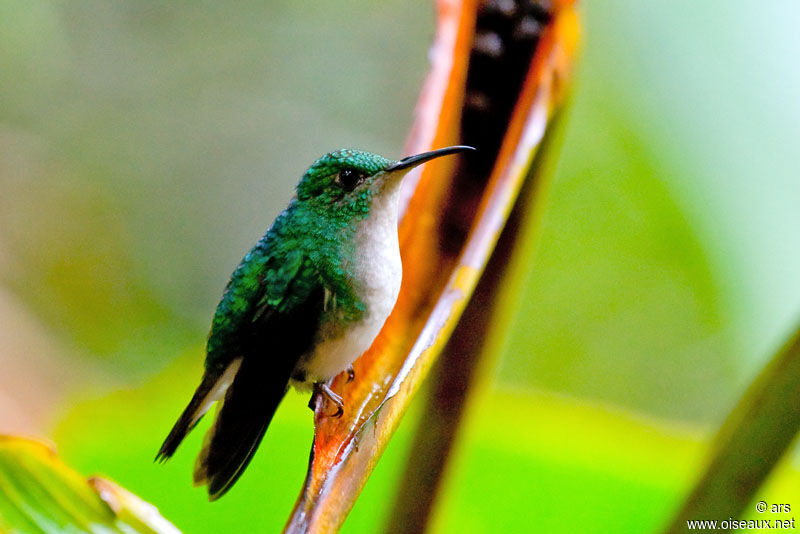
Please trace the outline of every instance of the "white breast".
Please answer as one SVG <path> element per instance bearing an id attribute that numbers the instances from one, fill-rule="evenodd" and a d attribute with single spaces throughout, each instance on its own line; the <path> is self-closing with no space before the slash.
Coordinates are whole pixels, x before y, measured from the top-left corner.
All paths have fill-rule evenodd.
<path id="1" fill-rule="evenodd" d="M 397 229 L 397 191 L 387 191 L 374 199 L 368 218 L 360 223 L 356 237 L 356 276 L 360 283 L 358 292 L 366 305 L 367 312 L 362 322 L 349 326 L 339 337 L 323 340 L 315 347 L 314 351 L 305 361 L 303 367 L 306 374 L 306 384 L 318 381 L 327 381 L 346 369 L 370 347 L 395 305 L 401 284 L 402 272 Z"/>

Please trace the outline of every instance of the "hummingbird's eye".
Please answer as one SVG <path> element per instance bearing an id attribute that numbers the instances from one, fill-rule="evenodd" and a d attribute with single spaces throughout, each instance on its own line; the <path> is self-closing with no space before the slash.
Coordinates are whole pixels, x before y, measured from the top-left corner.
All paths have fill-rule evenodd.
<path id="1" fill-rule="evenodd" d="M 344 169 L 339 172 L 337 177 L 337 181 L 345 190 L 349 192 L 353 190 L 363 178 L 363 174 L 353 169 Z"/>

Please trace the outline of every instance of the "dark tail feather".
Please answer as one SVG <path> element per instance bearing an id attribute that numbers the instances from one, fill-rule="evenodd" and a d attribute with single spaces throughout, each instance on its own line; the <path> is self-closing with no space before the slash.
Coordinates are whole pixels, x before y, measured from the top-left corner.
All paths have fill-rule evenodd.
<path id="1" fill-rule="evenodd" d="M 245 358 L 232 384 L 228 389 L 213 426 L 208 432 L 201 452 L 195 466 L 194 481 L 197 485 L 208 484 L 209 499 L 214 501 L 228 491 L 241 475 L 253 456 L 288 386 L 291 369 L 281 370 L 267 364 L 268 358 L 252 358 Z"/>
<path id="2" fill-rule="evenodd" d="M 186 436 L 199 421 L 217 397 L 222 395 L 238 369 L 240 364 L 240 360 L 235 360 L 223 371 L 214 372 L 206 371 L 201 382 L 188 405 L 184 410 L 166 438 L 156 456 L 155 461 L 163 462 L 170 458 L 175 452 L 177 448 Z"/>

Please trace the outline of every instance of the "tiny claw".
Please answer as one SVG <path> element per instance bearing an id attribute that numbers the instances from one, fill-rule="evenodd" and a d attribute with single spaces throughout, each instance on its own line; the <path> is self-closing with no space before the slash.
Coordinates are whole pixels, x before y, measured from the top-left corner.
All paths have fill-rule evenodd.
<path id="1" fill-rule="evenodd" d="M 351 383 L 354 380 L 355 376 L 355 371 L 352 365 L 347 368 L 347 374 L 348 376 L 347 383 Z"/>
<path id="2" fill-rule="evenodd" d="M 342 397 L 332 391 L 328 385 L 324 383 L 319 382 L 314 384 L 314 394 L 309 403 L 309 407 L 313 407 L 318 396 L 321 395 L 325 397 L 337 407 L 337 411 L 331 416 L 333 417 L 340 418 L 344 412 Z"/>

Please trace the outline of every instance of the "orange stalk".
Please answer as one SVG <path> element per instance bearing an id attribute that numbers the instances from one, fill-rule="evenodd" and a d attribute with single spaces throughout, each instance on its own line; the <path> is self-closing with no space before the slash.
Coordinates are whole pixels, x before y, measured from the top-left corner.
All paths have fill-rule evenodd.
<path id="1" fill-rule="evenodd" d="M 463 223 L 471 229 L 465 242 L 456 256 L 443 252 L 443 222 L 449 218 L 463 216 L 463 210 L 445 210 L 447 195 L 456 179 L 453 161 L 435 161 L 416 176 L 406 178 L 405 213 L 399 229 L 401 253 L 404 267 L 403 283 L 396 307 L 372 347 L 354 364 L 356 379 L 348 384 L 341 374 L 331 387 L 342 396 L 346 410 L 341 419 L 327 417 L 322 408 L 315 413 L 315 436 L 307 479 L 285 531 L 290 532 L 328 532 L 340 527 L 424 377 L 443 348 L 473 292 L 524 181 L 552 114 L 563 101 L 564 84 L 570 72 L 577 34 L 575 11 L 567 4 L 559 4 L 540 39 L 492 171 L 484 189 L 476 191 L 477 212 Z M 418 103 L 417 118 L 407 145 L 408 152 L 416 153 L 457 142 L 469 58 L 478 6 L 475 1 L 458 2 L 447 0 L 438 2 L 440 21 L 432 55 L 433 66 Z M 470 199 L 454 198 L 449 205 Z"/>

